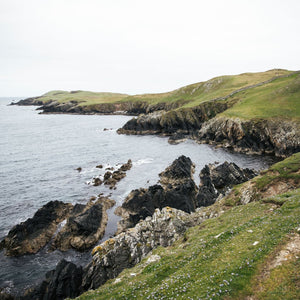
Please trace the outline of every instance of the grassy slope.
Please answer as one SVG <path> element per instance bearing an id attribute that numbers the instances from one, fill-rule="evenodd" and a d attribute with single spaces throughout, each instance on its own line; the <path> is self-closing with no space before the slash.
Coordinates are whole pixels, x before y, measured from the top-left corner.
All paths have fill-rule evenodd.
<path id="1" fill-rule="evenodd" d="M 53 100 L 57 101 L 61 103 L 65 103 L 71 101 L 85 102 L 82 104 L 87 105 L 99 103 L 105 103 L 116 102 L 128 96 L 126 94 L 110 93 L 101 93 L 85 91 L 71 91 L 73 92 L 62 91 L 56 90 L 58 91 L 51 91 L 41 96 L 38 100 L 46 102 Z"/>
<path id="2" fill-rule="evenodd" d="M 290 77 L 278 79 L 268 84 L 236 94 L 237 95 L 232 96 L 238 98 L 238 103 L 226 111 L 222 114 L 229 117 L 237 117 L 246 119 L 259 118 L 272 118 L 276 117 L 294 119 L 299 120 L 300 116 L 300 74 L 296 74 Z"/>
<path id="3" fill-rule="evenodd" d="M 248 296 L 255 296 L 251 299 L 300 299 L 300 264 L 295 255 L 290 255 L 289 259 L 281 265 L 271 268 L 269 263 L 274 259 L 281 249 L 285 249 L 287 242 L 299 234 L 296 229 L 300 227 L 300 188 L 269 199 L 264 199 L 244 205 L 239 205 L 228 208 L 226 201 L 221 201 L 210 207 L 203 209 L 208 212 L 224 210 L 220 217 L 206 220 L 200 225 L 189 229 L 183 238 L 170 247 L 155 249 L 152 254 L 157 254 L 162 258 L 158 261 L 146 264 L 147 258 L 133 268 L 123 271 L 120 275 L 118 281 L 111 280 L 97 290 L 88 292 L 79 297 L 79 299 L 187 299 L 235 299 L 244 299 Z M 299 171 L 300 159 L 299 153 L 275 165 L 259 178 L 268 177 L 275 172 L 283 179 L 296 176 Z M 257 183 L 259 189 L 263 189 L 269 178 L 265 179 Z M 230 196 L 234 196 L 234 190 Z M 269 273 L 265 272 L 269 267 Z M 260 184 L 265 181 L 265 185 Z"/>

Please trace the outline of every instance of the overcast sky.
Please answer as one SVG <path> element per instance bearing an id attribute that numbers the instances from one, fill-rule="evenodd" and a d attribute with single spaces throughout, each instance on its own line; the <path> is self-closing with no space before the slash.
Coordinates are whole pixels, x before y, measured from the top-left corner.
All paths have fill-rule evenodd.
<path id="1" fill-rule="evenodd" d="M 35 96 L 55 89 L 123 92 L 131 94 L 169 91 L 188 84 L 202 81 L 221 75 L 261 71 L 276 68 L 300 70 L 300 0 L 294 0 L 158 0 L 9 0 L 0 0 L 0 96 Z"/>

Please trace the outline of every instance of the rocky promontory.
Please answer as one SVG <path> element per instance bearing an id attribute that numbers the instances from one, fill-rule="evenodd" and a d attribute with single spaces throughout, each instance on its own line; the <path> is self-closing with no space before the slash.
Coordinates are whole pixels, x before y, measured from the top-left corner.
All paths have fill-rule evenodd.
<path id="1" fill-rule="evenodd" d="M 176 133 L 180 133 L 186 135 L 193 135 L 200 129 L 203 122 L 212 118 L 221 112 L 222 112 L 234 104 L 234 101 L 228 101 L 221 100 L 213 102 L 209 101 L 205 102 L 195 107 L 189 108 L 182 108 L 177 110 L 167 111 L 163 110 L 141 115 L 128 121 L 124 126 L 116 131 L 120 134 L 161 134 L 170 136 Z"/>
<path id="2" fill-rule="evenodd" d="M 36 253 L 49 243 L 51 250 L 59 249 L 65 251 L 72 248 L 81 251 L 86 250 L 95 244 L 104 234 L 107 221 L 107 215 L 106 210 L 114 205 L 115 202 L 105 197 L 101 197 L 94 201 L 89 201 L 87 205 L 77 204 L 74 206 L 69 203 L 64 203 L 60 201 L 50 201 L 36 212 L 33 217 L 13 227 L 5 238 L 0 243 L 0 248 L 6 250 L 5 254 L 8 256 L 20 256 L 26 254 L 32 254 Z"/>

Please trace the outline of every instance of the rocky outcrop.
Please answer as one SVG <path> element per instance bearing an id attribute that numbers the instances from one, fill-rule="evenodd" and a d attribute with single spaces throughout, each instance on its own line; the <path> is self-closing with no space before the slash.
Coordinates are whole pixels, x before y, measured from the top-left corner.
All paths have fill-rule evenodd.
<path id="1" fill-rule="evenodd" d="M 105 232 L 106 225 L 108 220 L 106 210 L 110 208 L 115 205 L 115 201 L 109 199 L 105 197 L 101 197 L 95 202 L 90 201 L 87 205 L 76 204 L 71 212 L 66 224 L 63 228 L 54 238 L 52 245 L 53 249 L 58 249 L 65 251 L 71 248 L 75 249 L 79 251 L 83 251 L 88 249 L 95 244 L 98 240 L 102 238 Z"/>
<path id="2" fill-rule="evenodd" d="M 238 152 L 262 154 L 270 154 L 282 157 L 286 157 L 292 154 L 300 151 L 300 125 L 296 122 L 285 120 L 243 120 L 236 118 L 217 117 L 203 124 L 201 129 L 199 130 L 197 139 L 202 142 L 220 145 L 227 148 L 231 148 Z"/>
<path id="3" fill-rule="evenodd" d="M 164 207 L 168 206 L 179 209 L 186 212 L 190 212 L 195 211 L 196 205 L 196 201 L 197 187 L 192 178 L 192 175 L 194 171 L 194 166 L 189 157 L 181 156 L 173 162 L 165 171 L 160 174 L 160 186 L 159 184 L 151 186 L 147 189 L 142 188 L 132 191 L 123 202 L 122 206 L 116 209 L 117 214 L 124 218 L 119 223 L 119 231 L 132 227 L 139 221 L 153 214 L 156 208 L 162 209 Z"/>
<path id="4" fill-rule="evenodd" d="M 233 102 L 220 100 L 221 101 L 210 101 L 204 102 L 197 107 L 189 108 L 183 108 L 176 110 L 168 111 L 158 111 L 148 114 L 144 114 L 130 120 L 121 128 L 116 131 L 120 134 L 158 134 L 171 135 L 177 133 L 188 135 L 194 135 L 196 131 L 200 129 L 202 123 L 212 118 L 217 114 L 225 110 L 233 105 Z"/>
<path id="5" fill-rule="evenodd" d="M 93 261 L 85 268 L 82 285 L 83 290 L 94 289 L 105 283 L 109 279 L 114 278 L 123 270 L 134 266 L 153 249 L 159 246 L 168 247 L 184 233 L 188 227 L 193 225 L 189 218 L 189 215 L 181 211 L 167 207 L 162 210 L 156 209 L 152 217 L 148 217 L 143 221 L 139 222 L 135 227 L 112 238 L 93 249 Z"/>
<path id="6" fill-rule="evenodd" d="M 57 229 L 58 224 L 66 218 L 72 209 L 72 205 L 64 203 L 60 201 L 50 201 L 36 212 L 33 217 L 13 227 L 5 238 L 1 242 L 0 247 L 6 249 L 6 255 L 11 256 L 18 256 L 37 252 L 49 242 Z"/>
<path id="7" fill-rule="evenodd" d="M 116 202 L 105 197 L 99 197 L 95 202 L 89 201 L 87 205 L 77 204 L 74 206 L 69 203 L 64 203 L 60 201 L 51 201 L 38 210 L 33 217 L 13 227 L 5 238 L 0 242 L 0 249 L 6 249 L 6 255 L 11 256 L 20 256 L 26 254 L 31 254 L 36 253 L 49 242 L 52 250 L 58 249 L 65 251 L 72 248 L 82 252 L 94 245 L 104 234 L 107 222 L 107 215 L 106 210 L 114 206 Z M 64 219 L 66 224 L 63 224 Z M 63 228 L 60 230 L 60 225 Z"/>
<path id="8" fill-rule="evenodd" d="M 233 186 L 244 182 L 249 180 L 258 174 L 253 170 L 247 169 L 249 168 L 243 169 L 239 168 L 235 163 L 224 162 L 224 163 L 218 166 L 210 164 L 205 166 L 200 173 L 201 184 L 200 182 L 199 190 L 197 196 L 197 206 L 199 207 L 212 205 L 220 196 L 224 196 L 229 190 Z"/>
<path id="9" fill-rule="evenodd" d="M 25 295 L 20 300 L 61 300 L 68 298 L 74 298 L 80 295 L 81 291 L 81 287 L 83 271 L 81 267 L 78 267 L 74 264 L 65 260 L 61 260 L 57 265 L 55 270 L 50 271 L 46 273 L 46 277 L 44 281 L 37 287 L 31 290 L 27 291 Z"/>

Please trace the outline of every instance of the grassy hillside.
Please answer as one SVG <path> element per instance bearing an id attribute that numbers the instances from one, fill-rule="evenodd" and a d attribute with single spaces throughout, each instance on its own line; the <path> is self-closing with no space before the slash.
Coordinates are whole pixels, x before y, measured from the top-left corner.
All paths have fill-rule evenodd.
<path id="1" fill-rule="evenodd" d="M 300 293 L 300 188 L 299 168 L 300 164 L 300 152 L 291 157 L 276 164 L 250 182 L 257 194 L 256 200 L 245 205 L 240 205 L 236 200 L 239 192 L 250 185 L 248 181 L 232 191 L 228 196 L 211 207 L 204 208 L 197 214 L 204 215 L 209 215 L 213 212 L 222 212 L 219 217 L 205 220 L 201 225 L 190 228 L 179 241 L 169 248 L 158 248 L 151 253 L 157 261 L 149 261 L 149 256 L 133 268 L 123 271 L 116 279 L 108 281 L 105 285 L 96 290 L 90 291 L 82 295 L 77 299 L 273 299 L 300 299 Z M 272 187 L 272 182 L 276 182 L 275 186 L 289 182 L 288 192 L 282 194 L 277 190 L 273 190 L 273 196 L 265 192 Z"/>
<path id="2" fill-rule="evenodd" d="M 285 70 L 269 70 L 271 71 L 256 73 L 246 73 L 238 75 L 228 76 L 222 76 L 211 79 L 207 81 L 193 84 L 183 87 L 171 92 L 159 94 L 149 94 L 130 96 L 121 101 L 145 101 L 153 103 L 176 101 L 182 100 L 189 103 L 184 106 L 192 107 L 197 105 L 202 102 L 225 96 L 236 90 L 246 86 L 253 85 L 270 79 L 276 76 L 286 75 L 292 72 Z"/>
<path id="3" fill-rule="evenodd" d="M 300 74 L 296 74 L 290 77 L 278 79 L 268 84 L 241 92 L 232 97 L 238 98 L 238 103 L 226 111 L 222 114 L 229 117 L 237 117 L 246 119 L 257 118 L 274 118 L 274 117 L 298 119 L 300 118 Z"/>
<path id="4" fill-rule="evenodd" d="M 269 70 L 271 71 L 256 73 L 246 73 L 238 75 L 217 77 L 207 81 L 186 86 L 170 92 L 155 94 L 146 94 L 130 96 L 125 94 L 111 93 L 102 93 L 83 91 L 74 91 L 70 92 L 62 91 L 52 91 L 45 94 L 40 97 L 38 100 L 46 102 L 50 100 L 54 100 L 62 103 L 72 101 L 77 101 L 84 102 L 80 105 L 88 105 L 100 103 L 109 103 L 130 102 L 141 101 L 153 104 L 164 102 L 173 102 L 180 101 L 187 102 L 186 106 L 193 107 L 204 101 L 211 100 L 219 97 L 223 97 L 240 88 L 247 86 L 256 84 L 270 79 L 276 76 L 286 75 L 291 73 L 291 71 L 283 70 Z"/>
<path id="5" fill-rule="evenodd" d="M 40 101 L 47 102 L 53 100 L 57 101 L 61 103 L 65 103 L 71 101 L 83 102 L 85 106 L 86 105 L 89 105 L 99 103 L 107 103 L 120 101 L 122 99 L 127 96 L 126 94 L 110 93 L 103 93 L 84 91 L 73 91 L 69 92 L 65 91 L 61 91 L 57 90 L 58 91 L 51 91 L 43 95 L 39 98 Z"/>

